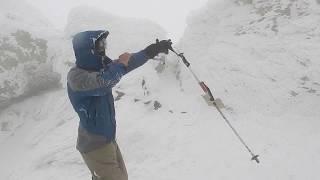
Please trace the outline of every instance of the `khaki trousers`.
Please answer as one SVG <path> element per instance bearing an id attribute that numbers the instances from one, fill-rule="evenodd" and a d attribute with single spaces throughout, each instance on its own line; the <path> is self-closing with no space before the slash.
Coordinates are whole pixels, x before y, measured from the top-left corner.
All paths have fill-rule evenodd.
<path id="1" fill-rule="evenodd" d="M 84 160 L 92 174 L 93 180 L 128 180 L 128 176 L 127 172 L 122 155 L 118 146 L 116 142 L 112 142 L 96 150 L 88 152 L 89 153 L 81 153 L 82 156 Z"/>

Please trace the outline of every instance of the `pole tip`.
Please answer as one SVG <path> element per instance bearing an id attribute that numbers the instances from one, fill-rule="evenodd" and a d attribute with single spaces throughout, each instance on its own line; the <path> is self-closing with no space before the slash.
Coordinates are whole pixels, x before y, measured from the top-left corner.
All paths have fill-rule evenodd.
<path id="1" fill-rule="evenodd" d="M 253 160 L 257 162 L 259 164 L 260 163 L 259 158 L 258 160 L 259 155 L 252 155 L 254 156 L 250 159 L 253 161 Z"/>

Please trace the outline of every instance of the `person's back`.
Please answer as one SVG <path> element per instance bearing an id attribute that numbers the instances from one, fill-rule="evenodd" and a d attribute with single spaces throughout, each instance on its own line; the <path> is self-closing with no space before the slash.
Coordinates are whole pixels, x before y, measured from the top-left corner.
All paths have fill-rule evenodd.
<path id="1" fill-rule="evenodd" d="M 68 92 L 69 98 L 74 109 L 77 113 L 80 119 L 78 133 L 77 147 L 95 179 L 126 180 L 128 177 L 124 162 L 118 146 L 115 140 L 116 134 L 116 125 L 114 101 L 112 93 L 112 88 L 120 81 L 121 77 L 136 68 L 142 65 L 151 58 L 162 52 L 167 53 L 171 43 L 164 40 L 151 45 L 139 52 L 131 54 L 127 53 L 122 54 L 117 60 L 113 61 L 105 55 L 105 42 L 108 35 L 108 31 L 87 31 L 76 34 L 73 38 L 73 47 L 76 59 L 76 66 L 71 69 L 68 74 L 67 81 Z"/>

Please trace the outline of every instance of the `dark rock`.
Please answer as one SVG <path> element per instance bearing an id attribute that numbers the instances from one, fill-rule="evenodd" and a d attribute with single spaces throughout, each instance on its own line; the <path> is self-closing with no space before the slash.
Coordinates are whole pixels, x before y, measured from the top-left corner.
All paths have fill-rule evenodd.
<path id="1" fill-rule="evenodd" d="M 115 91 L 117 94 L 117 98 L 116 96 L 115 101 L 117 101 L 121 99 L 121 97 L 122 97 L 126 94 L 120 91 Z"/>
<path id="2" fill-rule="evenodd" d="M 161 102 L 155 101 L 154 101 L 154 109 L 157 110 L 163 106 L 159 103 Z"/>

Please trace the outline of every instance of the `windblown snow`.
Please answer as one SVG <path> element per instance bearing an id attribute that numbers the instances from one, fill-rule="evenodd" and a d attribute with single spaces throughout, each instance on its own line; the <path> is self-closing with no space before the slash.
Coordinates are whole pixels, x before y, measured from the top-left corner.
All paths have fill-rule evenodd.
<path id="1" fill-rule="evenodd" d="M 124 77 L 114 89 L 118 130 L 118 141 L 126 162 L 130 179 L 187 180 L 202 179 L 239 180 L 284 180 L 319 179 L 317 169 L 320 165 L 320 90 L 320 22 L 320 2 L 312 0 L 277 0 L 271 1 L 249 0 L 229 0 L 218 3 L 208 2 L 206 6 L 191 14 L 183 37 L 179 43 L 174 46 L 179 52 L 184 52 L 193 70 L 212 90 L 215 97 L 222 99 L 226 107 L 222 110 L 255 153 L 260 155 L 261 164 L 250 161 L 251 156 L 237 139 L 214 108 L 208 106 L 201 96 L 202 92 L 193 77 L 175 55 L 162 56 L 157 60 L 150 60 L 147 64 Z M 71 35 L 78 31 L 95 28 L 107 28 L 110 32 L 109 55 L 115 59 L 122 52 L 128 51 L 133 52 L 142 49 L 157 38 L 166 38 L 166 32 L 158 25 L 146 20 L 121 18 L 92 8 L 80 7 L 71 11 L 65 33 L 53 32 L 51 37 L 40 35 L 27 28 L 21 29 L 30 33 L 34 39 L 41 38 L 51 42 L 46 52 L 56 60 L 52 61 L 50 72 L 59 74 L 63 85 L 44 93 L 38 93 L 3 109 L 0 115 L 0 165 L 1 179 L 12 180 L 35 180 L 90 179 L 90 173 L 75 148 L 78 120 L 68 100 L 65 87 L 65 75 L 74 62 L 71 46 Z M 6 31 L 14 33 L 16 29 Z"/>

